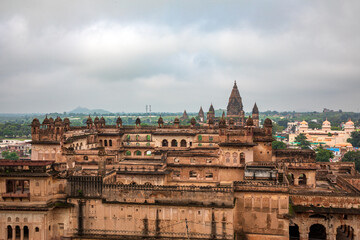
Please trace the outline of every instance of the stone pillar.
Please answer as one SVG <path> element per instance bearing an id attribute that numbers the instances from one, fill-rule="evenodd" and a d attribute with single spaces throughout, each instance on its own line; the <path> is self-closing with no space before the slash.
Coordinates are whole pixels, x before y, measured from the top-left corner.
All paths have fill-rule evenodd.
<path id="1" fill-rule="evenodd" d="M 299 185 L 299 179 L 294 177 L 294 185 L 297 186 Z"/>
<path id="2" fill-rule="evenodd" d="M 24 238 L 24 228 L 22 225 L 20 228 L 20 240 L 23 240 Z"/>
<path id="3" fill-rule="evenodd" d="M 16 226 L 13 226 L 12 231 L 12 240 L 15 240 L 16 238 Z"/>
<path id="4" fill-rule="evenodd" d="M 308 233 L 306 232 L 300 232 L 300 240 L 308 240 Z"/>

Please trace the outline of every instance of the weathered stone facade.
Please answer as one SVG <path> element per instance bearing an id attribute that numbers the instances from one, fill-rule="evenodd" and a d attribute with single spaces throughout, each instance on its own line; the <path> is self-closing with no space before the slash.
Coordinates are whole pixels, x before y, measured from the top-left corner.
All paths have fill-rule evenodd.
<path id="1" fill-rule="evenodd" d="M 245 122 L 241 100 L 235 91 L 229 101 L 230 110 L 238 108 L 232 115 L 215 118 L 215 111 L 212 105 L 207 115 L 207 123 L 196 124 L 195 118 L 191 119 L 190 125 L 184 126 L 179 124 L 179 119 L 175 119 L 174 124 L 165 126 L 161 116 L 158 121 L 158 126 L 142 126 L 139 118 L 134 126 L 124 126 L 120 117 L 114 126 L 107 126 L 104 118 L 88 118 L 86 127 L 72 127 L 68 118 L 54 120 L 46 118 L 42 124 L 35 118 L 32 124 L 32 143 L 33 149 L 31 161 L 0 161 L 0 239 L 218 239 L 246 239 L 250 240 L 277 239 L 358 239 L 360 229 L 357 223 L 360 217 L 360 177 L 351 163 L 315 163 L 315 152 L 308 150 L 272 150 L 272 122 L 267 118 L 260 127 L 258 110 L 255 103 L 252 115 Z"/>

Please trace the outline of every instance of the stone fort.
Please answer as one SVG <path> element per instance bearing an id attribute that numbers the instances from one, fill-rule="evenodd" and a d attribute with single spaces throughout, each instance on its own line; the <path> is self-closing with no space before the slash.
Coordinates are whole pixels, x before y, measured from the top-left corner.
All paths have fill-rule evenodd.
<path id="1" fill-rule="evenodd" d="M 258 108 L 255 103 L 251 116 L 245 116 L 241 97 L 235 82 L 229 99 L 226 116 L 216 117 L 212 104 L 206 116 L 201 108 L 197 119 L 192 118 L 189 125 L 182 125 L 177 117 L 169 126 L 160 116 L 156 126 L 142 126 L 139 117 L 134 126 L 123 125 L 120 116 L 114 125 L 107 125 L 104 118 L 88 118 L 85 127 L 72 127 L 69 118 L 45 118 L 42 124 L 36 117 L 32 122 L 32 160 L 0 160 L 0 239 L 42 240 L 49 239 L 215 239 L 261 240 L 296 239 L 360 240 L 360 174 L 356 172 L 353 163 L 316 163 L 314 151 L 293 149 L 272 150 L 272 122 L 269 118 L 260 123 Z M 189 118 L 184 112 L 183 119 Z"/>

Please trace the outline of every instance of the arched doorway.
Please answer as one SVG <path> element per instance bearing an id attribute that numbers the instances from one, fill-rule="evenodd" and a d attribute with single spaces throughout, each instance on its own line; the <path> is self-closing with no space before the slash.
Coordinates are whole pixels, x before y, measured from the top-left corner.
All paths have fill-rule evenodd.
<path id="1" fill-rule="evenodd" d="M 342 225 L 337 228 L 336 240 L 354 240 L 354 230 L 351 226 L 347 225 Z"/>
<path id="2" fill-rule="evenodd" d="M 15 229 L 15 239 L 20 239 L 21 235 L 21 230 L 19 226 L 16 226 Z"/>
<path id="3" fill-rule="evenodd" d="M 29 228 L 26 226 L 24 226 L 23 231 L 23 237 L 24 235 L 23 239 L 25 240 L 28 240 L 29 238 Z"/>
<path id="4" fill-rule="evenodd" d="M 165 138 L 162 142 L 162 146 L 164 147 L 168 147 L 168 142 Z"/>
<path id="5" fill-rule="evenodd" d="M 326 229 L 323 225 L 319 224 L 315 224 L 310 227 L 309 238 L 309 240 L 326 240 Z"/>
<path id="6" fill-rule="evenodd" d="M 307 185 L 307 179 L 305 174 L 301 174 L 299 177 L 299 181 L 298 184 L 301 185 Z"/>
<path id="7" fill-rule="evenodd" d="M 294 226 L 289 226 L 289 239 L 292 240 L 299 240 L 300 238 L 299 228 L 297 224 L 292 225 Z"/>
<path id="8" fill-rule="evenodd" d="M 7 227 L 7 239 L 12 239 L 12 228 L 9 224 Z"/>

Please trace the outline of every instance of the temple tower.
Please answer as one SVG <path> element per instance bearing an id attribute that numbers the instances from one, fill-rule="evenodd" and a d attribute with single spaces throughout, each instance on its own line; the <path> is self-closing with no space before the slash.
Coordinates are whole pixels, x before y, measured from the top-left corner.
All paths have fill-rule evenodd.
<path id="1" fill-rule="evenodd" d="M 232 118 L 241 125 L 244 125 L 245 121 L 245 115 L 243 109 L 242 99 L 238 90 L 237 85 L 235 80 L 234 84 L 229 100 L 227 108 L 227 116 L 228 118 Z"/>
<path id="2" fill-rule="evenodd" d="M 255 127 L 259 127 L 259 111 L 256 103 L 255 103 L 252 111 L 252 115 L 253 123 Z"/>

